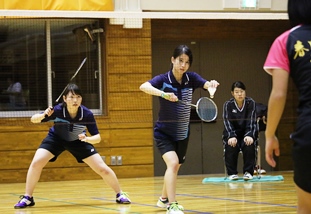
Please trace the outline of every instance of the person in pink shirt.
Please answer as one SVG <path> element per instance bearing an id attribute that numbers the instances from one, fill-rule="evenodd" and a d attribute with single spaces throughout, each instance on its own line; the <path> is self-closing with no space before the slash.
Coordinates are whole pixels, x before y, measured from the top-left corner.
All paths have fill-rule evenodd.
<path id="1" fill-rule="evenodd" d="M 292 155 L 294 166 L 294 181 L 296 185 L 296 192 L 298 200 L 297 214 L 311 214 L 311 133 L 311 42 L 311 0 L 288 0 L 288 13 L 290 24 L 293 27 L 276 38 L 270 49 L 264 65 L 264 70 L 271 75 L 273 84 L 268 105 L 268 111 L 267 124 L 265 133 L 266 139 L 266 159 L 269 165 L 275 168 L 276 164 L 274 159 L 274 155 L 279 156 L 280 154 L 279 142 L 275 134 L 276 130 L 281 118 L 284 108 L 287 96 L 288 82 L 289 78 L 291 77 L 299 93 L 299 103 L 297 113 L 298 114 L 296 126 L 294 132 L 289 136 L 293 141 Z"/>

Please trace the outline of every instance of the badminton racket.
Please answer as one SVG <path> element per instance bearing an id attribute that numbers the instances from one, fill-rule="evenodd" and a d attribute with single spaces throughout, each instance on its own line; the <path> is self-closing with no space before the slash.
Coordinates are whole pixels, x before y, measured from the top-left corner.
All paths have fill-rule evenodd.
<path id="1" fill-rule="evenodd" d="M 88 57 L 84 58 L 80 65 L 74 74 L 71 78 L 66 86 L 60 94 L 58 98 L 54 101 L 56 102 L 54 103 L 52 108 L 51 109 L 53 109 L 53 107 L 57 105 L 60 99 L 70 83 L 76 76 L 79 72 L 85 63 L 87 59 L 87 58 Z M 48 115 L 45 115 L 46 118 Z"/>
<path id="2" fill-rule="evenodd" d="M 196 104 L 189 103 L 181 100 L 178 100 L 178 103 L 183 103 L 181 104 L 189 105 L 196 108 L 196 110 L 197 114 L 202 121 L 207 122 L 211 122 L 215 120 L 217 116 L 218 112 L 218 110 L 217 106 L 214 101 L 207 97 L 203 97 L 199 99 Z"/>

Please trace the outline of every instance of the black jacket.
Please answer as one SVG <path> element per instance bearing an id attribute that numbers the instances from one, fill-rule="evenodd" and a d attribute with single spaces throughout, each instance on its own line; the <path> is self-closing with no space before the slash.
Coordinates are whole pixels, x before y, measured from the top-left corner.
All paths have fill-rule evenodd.
<path id="1" fill-rule="evenodd" d="M 240 140 L 246 136 L 252 137 L 255 141 L 258 137 L 257 117 L 256 114 L 256 105 L 254 100 L 249 97 L 245 97 L 243 108 L 239 109 L 237 104 L 234 98 L 232 98 L 224 103 L 223 110 L 223 119 L 224 123 L 223 140 L 227 140 L 230 138 L 235 137 Z"/>

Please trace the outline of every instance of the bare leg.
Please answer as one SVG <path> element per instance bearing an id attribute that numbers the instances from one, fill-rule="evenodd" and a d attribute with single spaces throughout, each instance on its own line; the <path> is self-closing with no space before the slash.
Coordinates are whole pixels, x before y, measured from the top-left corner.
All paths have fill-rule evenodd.
<path id="1" fill-rule="evenodd" d="M 36 152 L 28 170 L 27 175 L 26 182 L 26 186 L 25 195 L 30 196 L 32 196 L 36 185 L 38 182 L 40 178 L 42 170 L 44 167 L 48 162 L 48 161 L 54 157 L 54 155 L 47 150 L 45 149 L 39 148 Z"/>
<path id="2" fill-rule="evenodd" d="M 83 160 L 86 164 L 90 166 L 95 172 L 101 176 L 108 186 L 109 186 L 114 190 L 116 194 L 121 192 L 121 189 L 116 175 L 112 169 L 108 166 L 105 163 L 102 159 L 99 154 L 95 154 Z"/>
<path id="3" fill-rule="evenodd" d="M 164 183 L 162 191 L 162 197 L 167 196 L 169 200 L 170 203 L 173 202 L 177 201 L 176 200 L 175 195 L 176 197 L 176 186 L 178 171 L 181 165 L 180 163 L 179 165 L 179 160 L 177 154 L 173 151 L 172 151 L 165 153 L 163 156 L 164 161 L 165 161 L 167 168 L 164 177 Z"/>
<path id="4" fill-rule="evenodd" d="M 297 194 L 298 200 L 298 206 L 297 213 L 300 214 L 310 214 L 311 212 L 311 193 L 309 193 L 303 190 L 297 186 L 296 187 Z"/>

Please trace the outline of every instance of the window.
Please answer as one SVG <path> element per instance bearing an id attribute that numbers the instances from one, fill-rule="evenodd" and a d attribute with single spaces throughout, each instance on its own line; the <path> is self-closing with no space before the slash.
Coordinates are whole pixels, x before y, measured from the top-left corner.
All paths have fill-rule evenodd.
<path id="1" fill-rule="evenodd" d="M 96 114 L 101 114 L 102 110 L 101 91 L 101 68 L 100 35 L 103 31 L 99 25 L 99 20 L 87 19 L 53 19 L 49 20 L 37 19 L 4 19 L 0 21 L 0 78 L 1 83 L 0 112 L 0 117 L 19 117 L 30 116 L 40 110 L 46 109 L 49 105 L 53 105 L 64 89 L 73 75 L 77 70 L 84 58 L 88 58 L 85 63 L 77 75 L 73 80 L 82 90 L 83 94 L 83 104 L 89 108 Z M 18 91 L 21 86 L 23 91 Z"/>

